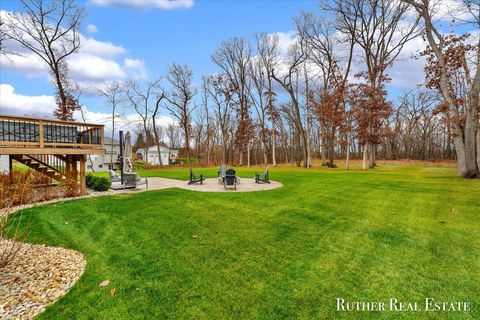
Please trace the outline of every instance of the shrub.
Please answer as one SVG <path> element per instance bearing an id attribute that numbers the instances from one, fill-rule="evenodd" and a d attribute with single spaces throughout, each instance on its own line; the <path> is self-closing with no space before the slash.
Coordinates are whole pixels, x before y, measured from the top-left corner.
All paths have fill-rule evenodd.
<path id="1" fill-rule="evenodd" d="M 95 177 L 93 184 L 93 189 L 96 191 L 106 191 L 110 188 L 111 184 L 110 180 L 108 178 L 102 177 Z"/>
<path id="2" fill-rule="evenodd" d="M 93 189 L 94 184 L 97 177 L 91 174 L 88 174 L 86 177 L 86 186 L 89 188 Z"/>
<path id="3" fill-rule="evenodd" d="M 144 167 L 144 163 L 140 161 L 135 161 L 133 165 L 135 167 L 133 168 L 139 169 L 143 169 Z"/>

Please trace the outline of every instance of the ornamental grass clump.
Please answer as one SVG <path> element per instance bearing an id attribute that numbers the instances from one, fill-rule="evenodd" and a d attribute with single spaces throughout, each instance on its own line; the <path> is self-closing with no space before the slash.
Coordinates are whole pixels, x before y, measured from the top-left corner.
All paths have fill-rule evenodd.
<path id="1" fill-rule="evenodd" d="M 4 268 L 14 259 L 21 247 L 21 243 L 26 239 L 28 232 L 28 225 L 25 229 L 20 228 L 22 221 L 21 213 L 13 213 L 13 206 L 24 204 L 24 201 L 30 201 L 32 192 L 31 191 L 32 186 L 31 182 L 33 179 L 31 175 L 26 176 L 23 172 L 19 174 L 12 172 L 12 179 L 16 178 L 15 183 L 10 183 L 10 179 L 5 179 L 4 175 L 1 175 L 0 184 L 0 199 L 1 203 L 0 218 L 0 269 Z M 14 215 L 19 215 L 14 219 Z M 26 193 L 30 188 L 30 192 Z"/>
<path id="2" fill-rule="evenodd" d="M 6 208 L 39 201 L 49 200 L 54 196 L 51 189 L 51 179 L 39 173 L 32 170 L 15 170 L 10 174 L 6 172 L 0 174 L 0 208 Z"/>

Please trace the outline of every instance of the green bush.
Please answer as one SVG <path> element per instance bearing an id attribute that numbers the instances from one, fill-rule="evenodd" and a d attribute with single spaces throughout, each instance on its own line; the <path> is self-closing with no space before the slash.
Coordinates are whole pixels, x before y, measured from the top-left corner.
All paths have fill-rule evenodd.
<path id="1" fill-rule="evenodd" d="M 86 185 L 88 188 L 92 188 L 93 190 L 94 182 L 95 181 L 97 177 L 91 174 L 88 174 L 86 177 Z"/>
<path id="2" fill-rule="evenodd" d="M 110 188 L 111 184 L 109 178 L 96 176 L 90 174 L 86 176 L 86 183 L 87 187 L 92 189 L 96 191 L 106 191 Z"/>
<path id="3" fill-rule="evenodd" d="M 140 161 L 135 161 L 133 165 L 136 169 L 143 169 L 144 165 L 144 163 Z"/>
<path id="4" fill-rule="evenodd" d="M 106 191 L 110 188 L 111 184 L 110 180 L 108 178 L 102 177 L 96 177 L 96 179 L 94 181 L 93 189 L 96 191 Z"/>

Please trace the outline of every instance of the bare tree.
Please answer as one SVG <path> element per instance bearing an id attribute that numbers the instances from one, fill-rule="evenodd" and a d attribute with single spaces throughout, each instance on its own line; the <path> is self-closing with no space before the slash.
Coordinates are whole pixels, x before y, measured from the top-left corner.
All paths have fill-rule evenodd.
<path id="1" fill-rule="evenodd" d="M 5 22 L 2 20 L 0 20 L 0 55 L 5 55 L 6 53 L 5 43 L 7 39 L 7 35 L 5 27 Z"/>
<path id="2" fill-rule="evenodd" d="M 125 90 L 122 84 L 116 81 L 106 84 L 104 88 L 98 89 L 98 91 L 104 98 L 111 112 L 112 118 L 112 122 L 111 141 L 112 139 L 110 154 L 110 168 L 113 168 L 113 157 L 112 157 L 114 149 L 114 145 L 113 140 L 114 142 L 115 128 L 115 120 L 118 116 L 116 112 L 118 105 L 124 101 L 123 95 Z"/>
<path id="3" fill-rule="evenodd" d="M 243 165 L 243 153 L 248 148 L 253 132 L 253 127 L 249 109 L 250 105 L 249 92 L 250 92 L 249 77 L 249 65 L 252 52 L 250 44 L 246 39 L 234 37 L 222 43 L 212 56 L 213 62 L 221 68 L 224 73 L 229 79 L 229 81 L 233 86 L 237 100 L 236 116 L 237 124 L 235 135 L 235 145 L 239 148 L 240 154 L 240 165 Z"/>
<path id="4" fill-rule="evenodd" d="M 207 157 L 207 166 L 210 162 L 211 152 L 212 139 L 214 136 L 214 124 L 210 115 L 209 102 L 210 93 L 209 95 L 209 78 L 203 75 L 202 80 L 202 107 L 201 115 L 203 115 L 205 119 L 206 132 L 205 133 L 205 138 Z"/>
<path id="5" fill-rule="evenodd" d="M 353 14 L 353 20 L 346 25 L 339 25 L 337 16 L 317 17 L 312 13 L 306 12 L 295 20 L 298 35 L 303 39 L 308 50 L 308 63 L 315 65 L 320 72 L 321 82 L 320 94 L 321 108 L 317 108 L 316 114 L 319 120 L 323 144 L 322 151 L 322 165 L 334 166 L 335 147 L 337 132 L 340 128 L 344 131 L 350 127 L 346 123 L 345 90 L 352 63 L 355 41 L 355 30 L 357 22 Z M 307 98 L 314 95 L 307 89 Z M 349 140 L 347 131 L 346 135 L 347 147 Z M 339 38 L 337 31 L 344 35 Z M 326 163 L 327 152 L 329 159 Z M 341 68 L 341 64 L 346 67 Z"/>
<path id="6" fill-rule="evenodd" d="M 250 68 L 251 78 L 253 82 L 253 88 L 250 92 L 251 99 L 255 108 L 256 113 L 259 124 L 260 133 L 259 135 L 263 157 L 264 164 L 268 163 L 267 152 L 267 136 L 268 134 L 266 124 L 266 119 L 268 115 L 268 105 L 269 95 L 267 90 L 266 92 L 267 84 L 268 74 L 265 70 L 262 61 L 257 58 L 252 60 Z"/>
<path id="7" fill-rule="evenodd" d="M 129 101 L 132 105 L 137 114 L 140 116 L 143 125 L 144 135 L 145 163 L 148 163 L 148 149 L 150 146 L 148 143 L 149 132 L 149 128 L 151 113 L 151 107 L 150 105 L 153 98 L 157 96 L 159 88 L 160 79 L 147 83 L 144 88 L 136 81 L 130 82 L 125 89 L 125 93 Z"/>
<path id="8" fill-rule="evenodd" d="M 157 127 L 156 120 L 156 118 L 160 110 L 160 105 L 163 99 L 165 99 L 165 95 L 164 92 L 159 93 L 161 94 L 157 94 L 155 105 L 152 115 L 152 120 L 154 139 L 155 137 L 155 143 L 157 150 L 159 160 L 159 164 L 162 168 L 163 167 L 163 163 L 161 155 L 161 148 L 160 144 L 159 129 L 162 127 Z M 170 155 L 169 158 L 170 160 Z"/>
<path id="9" fill-rule="evenodd" d="M 480 37 L 475 47 L 465 46 L 462 39 L 457 37 L 449 37 L 441 33 L 434 24 L 432 16 L 434 8 L 430 0 L 403 0 L 403 2 L 412 6 L 417 12 L 425 24 L 425 35 L 429 45 L 430 56 L 429 60 L 431 69 L 426 72 L 434 75 L 430 77 L 432 87 L 437 87 L 445 100 L 446 112 L 450 119 L 453 132 L 453 138 L 457 159 L 457 174 L 469 178 L 474 178 L 480 176 L 477 160 L 477 150 L 480 146 L 480 135 L 477 131 L 479 126 L 478 111 L 480 88 Z M 471 8 L 480 6 L 476 1 L 467 1 L 467 8 L 472 14 L 472 23 L 480 26 L 480 12 Z M 463 78 L 465 82 L 464 97 L 459 97 L 454 87 L 457 81 L 456 74 L 460 69 L 463 74 Z M 466 104 L 462 115 L 465 119 L 464 124 L 457 120 L 459 115 L 458 104 Z M 466 54 L 472 50 L 476 56 L 472 58 L 472 64 L 467 63 Z"/>
<path id="10" fill-rule="evenodd" d="M 272 83 L 272 78 L 269 76 L 278 65 L 279 49 L 279 39 L 278 35 L 274 34 L 259 33 L 255 35 L 256 39 L 257 49 L 259 57 L 263 65 L 263 67 L 267 75 L 267 85 L 266 89 L 268 112 L 271 122 L 271 137 L 272 159 L 273 166 L 277 166 L 276 153 L 276 132 L 275 119 L 277 115 L 277 111 L 275 109 L 275 94 Z"/>
<path id="11" fill-rule="evenodd" d="M 174 63 L 170 66 L 167 79 L 171 86 L 171 89 L 165 97 L 169 103 L 166 105 L 166 109 L 178 120 L 183 131 L 185 142 L 185 146 L 187 154 L 187 161 L 189 167 L 190 165 L 190 144 L 191 122 L 191 115 L 195 107 L 191 107 L 191 101 L 197 91 L 192 86 L 193 78 L 193 71 L 186 65 L 181 65 Z"/>
<path id="12" fill-rule="evenodd" d="M 72 114 L 76 107 L 73 101 L 69 86 L 67 58 L 76 52 L 80 46 L 80 36 L 79 32 L 84 13 L 83 9 L 75 4 L 74 0 L 54 0 L 50 2 L 42 0 L 20 0 L 23 7 L 23 12 L 17 13 L 8 13 L 6 18 L 7 32 L 9 38 L 17 42 L 40 58 L 49 68 L 57 92 L 58 104 L 55 115 L 62 120 L 72 120 Z"/>
<path id="13" fill-rule="evenodd" d="M 223 153 L 222 161 L 226 163 L 228 159 L 228 151 L 229 129 L 232 116 L 234 87 L 227 75 L 222 73 L 218 75 L 213 75 L 208 77 L 208 91 L 209 95 L 213 101 L 215 107 L 214 112 L 215 119 L 219 129 L 222 141 Z"/>
<path id="14" fill-rule="evenodd" d="M 301 39 L 290 47 L 289 54 L 289 58 L 286 62 L 287 70 L 283 75 L 276 74 L 275 69 L 272 69 L 269 76 L 282 86 L 289 95 L 291 99 L 295 124 L 298 137 L 298 143 L 301 144 L 303 152 L 303 166 L 306 168 L 310 167 L 308 160 L 308 147 L 307 136 L 303 126 L 300 110 L 297 91 L 298 86 L 293 82 L 298 79 L 298 75 L 301 67 L 307 58 L 307 53 Z"/>
<path id="15" fill-rule="evenodd" d="M 166 130 L 166 134 L 169 141 L 169 148 L 172 149 L 180 147 L 181 143 L 181 129 L 176 125 L 171 123 L 167 125 Z"/>
<path id="16" fill-rule="evenodd" d="M 365 77 L 372 88 L 380 88 L 386 80 L 386 71 L 398 57 L 406 43 L 415 37 L 421 35 L 418 26 L 419 18 L 411 22 L 408 15 L 408 5 L 400 3 L 396 0 L 334 0 L 330 3 L 325 0 L 324 4 L 325 8 L 335 14 L 337 27 L 345 36 L 350 37 L 363 53 L 362 59 L 366 67 Z M 374 168 L 375 164 L 376 146 L 377 142 L 367 136 L 377 136 L 377 132 L 367 132 L 364 148 L 369 148 L 370 167 Z M 376 127 L 372 124 L 368 124 L 369 128 Z"/>

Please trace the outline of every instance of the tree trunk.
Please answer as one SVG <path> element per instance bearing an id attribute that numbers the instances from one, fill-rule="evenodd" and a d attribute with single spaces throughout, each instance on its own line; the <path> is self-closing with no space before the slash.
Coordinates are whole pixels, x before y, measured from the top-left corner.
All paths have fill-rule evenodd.
<path id="1" fill-rule="evenodd" d="M 250 142 L 247 142 L 247 167 L 250 167 Z"/>
<path id="2" fill-rule="evenodd" d="M 155 144 L 156 144 L 159 161 L 160 168 L 161 167 L 163 167 L 162 159 L 161 154 L 161 150 L 159 142 L 158 131 L 157 133 L 156 125 L 155 116 L 153 116 L 152 119 L 153 128 L 155 140 Z"/>
<path id="3" fill-rule="evenodd" d="M 465 154 L 465 149 L 463 139 L 462 137 L 458 135 L 454 135 L 453 138 L 454 147 L 457 160 L 457 175 L 461 176 L 465 176 L 467 171 L 466 169 Z"/>
<path id="4" fill-rule="evenodd" d="M 276 158 L 276 145 L 275 132 L 273 116 L 272 117 L 272 137 L 271 135 L 272 143 L 272 162 L 274 167 L 278 166 L 277 165 Z"/>
<path id="5" fill-rule="evenodd" d="M 149 149 L 148 142 L 148 132 L 147 123 L 145 119 L 144 118 L 143 123 L 145 135 L 144 139 L 145 139 L 144 143 L 145 157 L 144 161 L 147 165 L 148 163 L 148 147 Z"/>
<path id="6" fill-rule="evenodd" d="M 189 168 L 191 166 L 190 157 L 190 143 L 188 129 L 185 125 L 186 128 L 184 128 L 185 140 L 185 144 L 187 155 L 187 164 Z"/>
<path id="7" fill-rule="evenodd" d="M 207 131 L 207 141 L 206 145 L 207 151 L 207 165 L 211 164 L 210 163 L 210 137 L 208 135 L 208 129 Z"/>
<path id="8" fill-rule="evenodd" d="M 477 166 L 480 170 L 480 123 L 479 125 L 479 129 L 477 131 Z"/>
<path id="9" fill-rule="evenodd" d="M 465 177 L 468 178 L 475 178 L 479 176 L 479 172 L 477 164 L 476 144 L 477 134 L 478 119 L 477 118 L 477 108 L 471 107 L 468 111 L 465 126 L 465 164 L 466 168 Z"/>
<path id="10" fill-rule="evenodd" d="M 448 105 L 448 112 L 450 119 L 456 119 L 456 107 L 455 102 L 451 94 L 448 82 L 448 75 L 446 61 L 442 49 L 434 40 L 433 33 L 437 31 L 435 30 L 428 11 L 428 7 L 424 7 L 422 10 L 422 14 L 425 20 L 426 32 L 425 32 L 428 42 L 438 61 L 440 68 L 440 79 L 439 84 L 441 93 Z M 457 175 L 466 177 L 467 173 L 465 146 L 463 136 L 464 132 L 458 123 L 452 120 L 453 140 L 457 157 Z M 469 151 L 471 151 L 471 137 L 469 137 Z M 469 164 L 471 167 L 471 158 L 469 155 Z M 474 130 L 472 134 L 476 134 Z M 471 134 L 471 127 L 469 134 Z M 440 42 L 441 46 L 442 42 Z"/>
<path id="11" fill-rule="evenodd" d="M 332 127 L 329 144 L 329 161 L 328 166 L 330 167 L 334 167 L 334 157 L 335 149 L 334 151 L 335 143 L 335 129 L 332 125 Z"/>
<path id="12" fill-rule="evenodd" d="M 322 143 L 322 150 L 321 154 L 322 166 L 324 166 L 327 162 L 327 145 L 326 140 L 323 136 L 322 133 L 320 138 Z"/>
<path id="13" fill-rule="evenodd" d="M 262 144 L 263 156 L 265 165 L 269 164 L 268 163 L 268 159 L 266 147 L 264 140 L 263 139 Z"/>
<path id="14" fill-rule="evenodd" d="M 347 133 L 347 145 L 346 152 L 345 169 L 348 170 L 349 170 L 350 152 L 350 135 L 351 134 Z"/>
<path id="15" fill-rule="evenodd" d="M 298 101 L 294 101 L 294 105 L 295 121 L 299 136 L 299 140 L 301 140 L 301 144 L 303 156 L 304 163 L 303 167 L 307 168 L 309 167 L 308 158 L 308 144 L 306 135 L 305 131 L 301 122 L 300 112 L 299 110 Z"/>
<path id="16" fill-rule="evenodd" d="M 227 163 L 228 153 L 228 144 L 226 131 L 222 133 L 223 151 L 223 164 L 225 164 Z"/>
<path id="17" fill-rule="evenodd" d="M 362 166 L 362 170 L 366 170 L 367 168 L 367 156 L 369 145 L 369 144 L 367 141 L 363 146 L 363 155 Z"/>
<path id="18" fill-rule="evenodd" d="M 369 144 L 370 148 L 370 157 L 369 168 L 372 169 L 376 166 L 375 160 L 376 154 L 376 145 L 374 144 Z"/>
<path id="19" fill-rule="evenodd" d="M 272 132 L 271 136 L 272 150 L 272 162 L 274 167 L 278 166 L 277 165 L 276 158 L 276 146 L 275 144 L 276 140 L 275 136 L 276 134 L 275 130 L 274 115 L 275 114 L 274 109 L 272 96 L 273 92 L 272 87 L 272 81 L 270 77 L 268 77 L 268 82 L 269 102 L 270 114 L 271 120 Z"/>
<path id="20" fill-rule="evenodd" d="M 62 114 L 60 120 L 67 121 L 71 120 L 68 118 L 69 112 L 69 110 L 67 110 L 67 101 L 64 87 L 61 78 L 60 71 L 61 73 L 60 68 L 58 62 L 54 62 L 52 65 L 55 78 L 56 85 L 60 99 Z"/>

